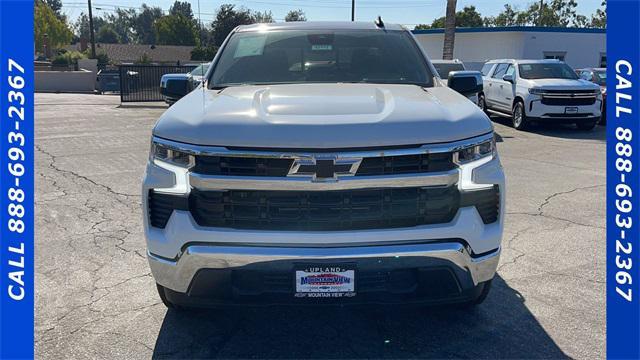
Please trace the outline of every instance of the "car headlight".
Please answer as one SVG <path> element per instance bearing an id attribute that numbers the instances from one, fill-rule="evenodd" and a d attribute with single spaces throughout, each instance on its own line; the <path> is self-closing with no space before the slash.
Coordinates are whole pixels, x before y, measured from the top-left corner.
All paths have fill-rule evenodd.
<path id="1" fill-rule="evenodd" d="M 187 169 L 191 167 L 195 164 L 195 160 L 194 156 L 188 153 L 181 151 L 175 149 L 162 144 L 156 142 L 152 142 L 151 146 L 150 157 L 150 161 L 159 161 Z"/>
<path id="2" fill-rule="evenodd" d="M 531 88 L 528 90 L 530 94 L 537 95 L 542 95 L 540 94 L 544 93 L 544 89 L 538 88 Z"/>
<path id="3" fill-rule="evenodd" d="M 453 153 L 453 160 L 455 164 L 462 165 L 468 163 L 488 157 L 494 157 L 496 149 L 495 140 L 495 136 L 491 139 L 481 143 L 468 146 L 461 149 Z"/>

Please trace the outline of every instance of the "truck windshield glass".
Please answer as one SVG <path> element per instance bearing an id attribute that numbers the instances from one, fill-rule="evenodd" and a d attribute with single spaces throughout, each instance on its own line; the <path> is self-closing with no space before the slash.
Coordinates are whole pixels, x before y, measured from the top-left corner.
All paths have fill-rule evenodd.
<path id="1" fill-rule="evenodd" d="M 462 64 L 456 63 L 433 63 L 433 65 L 436 69 L 442 79 L 447 79 L 449 75 L 450 72 L 455 71 L 460 71 L 464 70 L 464 66 Z"/>
<path id="2" fill-rule="evenodd" d="M 258 84 L 309 83 L 373 83 L 412 84 L 428 87 L 432 86 L 432 76 L 418 47 L 410 35 L 403 31 L 365 30 L 321 31 L 290 31 L 276 31 L 235 33 L 224 48 L 210 80 L 211 87 Z"/>
<path id="3" fill-rule="evenodd" d="M 520 77 L 526 79 L 548 79 L 552 78 L 561 79 L 578 79 L 578 77 L 574 70 L 564 63 L 535 63 L 531 64 L 520 64 L 519 67 Z"/>

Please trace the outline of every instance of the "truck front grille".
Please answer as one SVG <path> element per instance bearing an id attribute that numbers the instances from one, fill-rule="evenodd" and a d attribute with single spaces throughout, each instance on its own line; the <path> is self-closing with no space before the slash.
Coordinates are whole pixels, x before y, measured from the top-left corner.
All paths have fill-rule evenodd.
<path id="1" fill-rule="evenodd" d="M 346 230 L 409 227 L 428 224 L 446 223 L 451 221 L 458 210 L 459 194 L 456 185 L 447 187 L 423 188 L 373 189 L 316 192 L 310 191 L 247 191 L 241 190 L 219 191 L 206 191 L 192 190 L 189 201 L 191 212 L 196 222 L 201 226 L 243 229 L 315 231 Z"/>
<path id="2" fill-rule="evenodd" d="M 574 98 L 570 97 L 542 97 L 541 103 L 545 105 L 560 106 L 574 106 L 589 105 L 593 105 L 596 100 L 595 96 L 591 97 L 578 97 Z"/>
<path id="3" fill-rule="evenodd" d="M 475 206 L 485 224 L 495 223 L 498 219 L 500 210 L 500 193 L 497 185 L 489 189 L 459 192 L 456 185 L 446 187 L 382 189 L 373 189 L 315 192 L 293 191 L 250 191 L 240 190 L 218 191 L 201 191 L 193 188 L 189 198 L 175 194 L 166 194 L 150 191 L 148 197 L 148 211 L 150 226 L 164 228 L 174 210 L 189 210 L 199 226 L 232 228 L 239 229 L 312 231 L 353 230 L 407 227 L 450 222 L 460 207 Z"/>
<path id="4" fill-rule="evenodd" d="M 286 177 L 293 163 L 293 159 L 278 158 L 243 157 L 197 155 L 195 159 L 195 165 L 192 171 L 199 174 L 208 175 L 242 176 Z M 455 167 L 451 153 L 434 153 L 430 154 L 421 154 L 369 157 L 364 157 L 355 176 L 363 176 L 389 175 L 448 171 Z"/>

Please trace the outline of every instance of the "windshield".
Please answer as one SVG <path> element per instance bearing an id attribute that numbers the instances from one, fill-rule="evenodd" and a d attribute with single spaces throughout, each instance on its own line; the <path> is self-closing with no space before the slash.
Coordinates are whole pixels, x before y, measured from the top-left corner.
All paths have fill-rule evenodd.
<path id="1" fill-rule="evenodd" d="M 442 79 L 447 79 L 449 75 L 450 72 L 455 71 L 459 71 L 464 70 L 464 66 L 460 63 L 433 63 L 433 65 L 436 69 Z"/>
<path id="2" fill-rule="evenodd" d="M 208 64 L 202 64 L 198 66 L 190 72 L 191 75 L 198 76 L 204 76 L 206 73 L 210 65 L 210 63 L 206 63 Z"/>
<path id="3" fill-rule="evenodd" d="M 564 63 L 535 63 L 531 64 L 520 64 L 519 67 L 520 77 L 526 79 L 547 79 L 551 78 L 564 79 L 578 79 L 578 77 L 574 70 Z"/>
<path id="4" fill-rule="evenodd" d="M 408 33 L 401 31 L 367 30 L 317 31 L 276 31 L 235 33 L 224 48 L 212 75 L 211 87 L 252 84 L 356 82 L 375 83 L 414 84 L 427 87 L 432 86 L 432 78 L 424 58 L 417 45 Z"/>
<path id="5" fill-rule="evenodd" d="M 598 84 L 598 85 L 605 86 L 606 84 L 606 71 L 594 71 L 594 76 L 593 78 L 594 82 Z"/>

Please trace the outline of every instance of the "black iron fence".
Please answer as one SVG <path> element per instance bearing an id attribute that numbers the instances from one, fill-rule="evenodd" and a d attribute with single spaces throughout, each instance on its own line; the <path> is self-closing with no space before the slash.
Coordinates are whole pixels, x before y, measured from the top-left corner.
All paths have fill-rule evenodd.
<path id="1" fill-rule="evenodd" d="M 188 73 L 197 66 L 176 66 L 154 65 L 119 65 L 120 90 L 121 102 L 142 102 L 163 101 L 160 91 L 160 80 L 163 75 L 173 73 Z"/>

